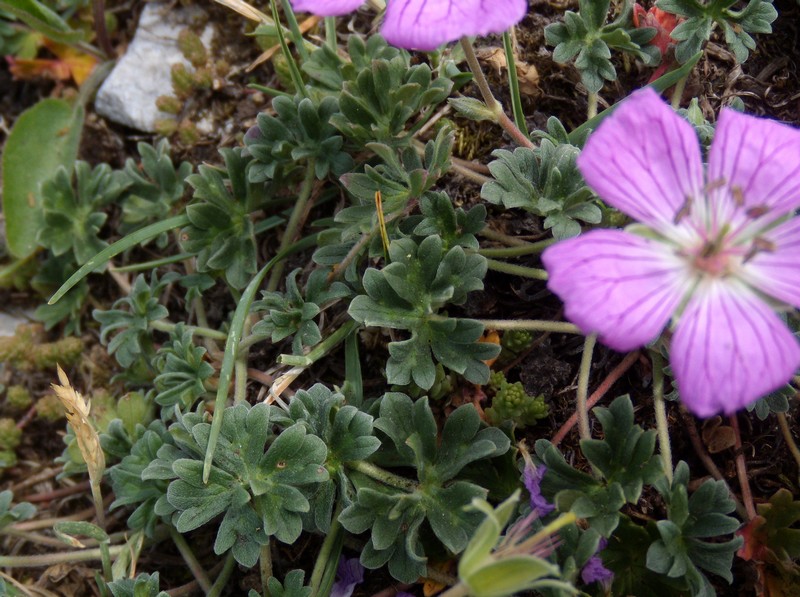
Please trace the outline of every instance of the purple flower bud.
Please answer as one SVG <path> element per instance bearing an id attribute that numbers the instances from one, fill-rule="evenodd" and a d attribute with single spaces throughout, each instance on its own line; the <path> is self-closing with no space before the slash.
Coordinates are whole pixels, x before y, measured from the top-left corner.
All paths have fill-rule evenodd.
<path id="1" fill-rule="evenodd" d="M 345 558 L 343 555 L 340 559 L 337 570 L 337 579 L 331 590 L 330 597 L 351 597 L 355 587 L 363 581 L 364 577 L 364 568 L 360 563 L 359 558 Z"/>
<path id="2" fill-rule="evenodd" d="M 611 582 L 614 578 L 614 574 L 604 566 L 601 558 L 599 554 L 607 545 L 607 539 L 601 538 L 596 552 L 587 562 L 581 571 L 581 578 L 586 585 L 595 582 L 599 582 L 603 584 Z"/>
<path id="3" fill-rule="evenodd" d="M 541 493 L 541 482 L 548 468 L 543 465 L 535 466 L 531 462 L 526 464 L 523 474 L 524 485 L 530 494 L 530 507 L 538 512 L 538 516 L 545 516 L 554 510 L 555 506 L 546 500 Z"/>

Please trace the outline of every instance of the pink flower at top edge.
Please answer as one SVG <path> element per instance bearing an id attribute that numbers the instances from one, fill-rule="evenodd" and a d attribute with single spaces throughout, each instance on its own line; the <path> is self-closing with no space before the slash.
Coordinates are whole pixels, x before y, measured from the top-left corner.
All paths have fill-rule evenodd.
<path id="1" fill-rule="evenodd" d="M 641 223 L 624 230 L 595 230 L 549 247 L 542 256 L 550 275 L 548 287 L 564 301 L 566 316 L 587 333 L 597 332 L 601 341 L 619 351 L 629 351 L 654 341 L 672 320 L 671 361 L 681 399 L 692 412 L 703 417 L 736 411 L 786 383 L 800 364 L 800 345 L 772 308 L 779 305 L 800 307 L 800 218 L 792 216 L 800 204 L 800 130 L 771 121 L 723 109 L 705 170 L 695 130 L 648 88 L 633 94 L 591 135 L 577 163 L 588 184 L 609 204 Z"/>
<path id="2" fill-rule="evenodd" d="M 520 21 L 527 13 L 527 0 L 387 0 L 386 14 L 381 32 L 389 43 L 402 48 L 430 51 L 445 43 L 456 40 L 464 36 L 477 36 L 502 32 Z M 320 16 L 342 15 L 357 9 L 364 0 L 291 0 L 294 10 L 313 13 Z"/>

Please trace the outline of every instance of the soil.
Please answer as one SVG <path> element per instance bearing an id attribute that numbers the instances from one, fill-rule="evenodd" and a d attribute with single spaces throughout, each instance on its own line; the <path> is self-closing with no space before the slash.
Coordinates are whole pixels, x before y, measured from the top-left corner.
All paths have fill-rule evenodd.
<path id="1" fill-rule="evenodd" d="M 682 105 L 696 97 L 705 117 L 710 120 L 734 98 L 741 98 L 747 111 L 800 127 L 800 7 L 796 0 L 774 0 L 780 16 L 773 25 L 773 34 L 756 36 L 757 48 L 746 63 L 739 66 L 718 38 L 712 41 L 686 84 Z M 268 62 L 249 73 L 244 70 L 262 52 L 246 35 L 252 28 L 243 18 L 216 4 L 203 4 L 221 35 L 212 52 L 231 62 L 231 74 L 219 89 L 199 93 L 189 110 L 211 112 L 215 131 L 188 145 L 172 138 L 176 159 L 219 164 L 218 146 L 236 146 L 259 112 L 268 108 L 270 98 L 247 87 L 250 82 L 277 87 L 277 79 Z M 519 60 L 538 70 L 538 87 L 522 97 L 530 129 L 542 129 L 549 116 L 557 116 L 569 130 L 583 123 L 588 105 L 575 68 L 555 63 L 544 43 L 543 29 L 577 1 L 531 0 L 529 16 L 518 27 Z M 520 380 L 530 394 L 543 393 L 551 403 L 551 416 L 520 436 L 531 446 L 537 438 L 550 438 L 574 412 L 575 383 L 583 344 L 581 338 L 545 334 L 509 368 L 509 380 Z M 59 436 L 64 424 L 33 421 L 26 424 L 19 466 L 0 474 L 0 489 L 15 488 L 18 500 L 41 497 L 37 505 L 56 516 L 89 507 L 85 492 L 65 497 L 50 493 L 63 485 L 46 475 L 40 483 L 26 485 L 25 480 L 48 469 L 64 447 Z M 755 416 L 741 416 L 742 447 L 755 502 L 763 501 L 781 487 L 789 487 L 795 496 L 800 495 L 797 468 L 773 417 L 761 422 Z M 559 319 L 561 306 L 540 283 L 490 271 L 484 291 L 473 293 L 463 312 L 471 316 L 489 318 Z M 119 169 L 135 152 L 136 143 L 154 138 L 107 121 L 90 111 L 79 156 L 93 164 L 106 162 Z M 43 97 L 70 94 L 69 86 L 42 79 L 24 81 L 12 79 L 5 61 L 0 64 L 0 144 L 20 113 Z M 652 426 L 654 419 L 648 396 L 651 373 L 648 359 L 636 359 L 606 391 L 607 398 L 627 393 L 634 397 L 639 421 Z M 495 128 L 456 118 L 459 129 L 458 157 L 488 163 L 490 150 L 512 144 Z M 687 460 L 698 479 L 707 472 L 687 432 L 696 425 L 698 435 L 705 431 L 673 403 L 668 407 L 675 459 Z M 652 70 L 634 62 L 616 62 L 619 79 L 602 90 L 600 109 L 627 96 L 633 90 L 646 84 Z M 41 585 L 61 595 L 90 594 L 91 568 L 49 569 Z M 161 552 L 145 554 L 139 568 L 161 570 L 163 587 L 177 587 L 192 579 L 177 571 L 185 570 L 179 553 L 170 553 L 166 541 Z M 545 237 L 540 220 L 489 211 L 492 229 L 530 239 Z M 112 5 L 119 24 L 111 38 L 120 53 L 132 37 L 141 3 Z M 717 586 L 720 595 L 755 595 L 756 575 L 752 566 L 737 559 L 734 584 Z M 602 384 L 624 357 L 598 345 L 591 371 L 590 392 Z M 316 538 L 281 550 L 275 565 L 284 569 L 306 565 L 304 550 L 317 553 Z M 479 187 L 454 176 L 446 187 L 457 203 L 471 204 L 479 200 Z M 738 491 L 734 448 L 725 448 L 711 457 L 730 485 Z M 35 306 L 41 300 L 31 292 L 0 290 L 0 306 Z M 311 370 L 321 381 L 342 380 L 343 364 L 338 357 Z M 367 595 L 393 585 L 386 575 L 372 573 L 356 595 Z M 91 357 L 106 367 L 116 366 L 97 345 L 97 331 L 90 329 L 83 333 L 87 346 L 96 346 Z M 580 463 L 576 432 L 572 431 L 560 445 L 568 460 Z M 510 106 L 504 72 L 489 71 L 494 91 Z M 51 378 L 39 373 L 21 381 L 34 392 L 45 393 Z M 258 586 L 257 573 L 243 573 L 235 581 L 243 593 Z M 202 546 L 213 543 L 200 532 L 188 540 Z M 363 381 L 367 387 L 383 384 L 378 372 Z M 654 503 L 641 511 L 661 509 L 658 496 L 645 496 Z M 109 281 L 109 288 L 96 294 L 113 299 L 116 291 Z M 536 257 L 519 259 L 521 265 L 540 266 Z M 800 436 L 800 426 L 789 417 L 793 435 Z M 210 318 L 221 317 L 227 309 L 209 313 Z M 124 529 L 124 515 L 112 518 Z M 485 46 L 501 46 L 499 40 L 489 40 Z M 705 425 L 706 440 L 715 434 Z M 200 554 L 211 562 L 214 554 Z"/>

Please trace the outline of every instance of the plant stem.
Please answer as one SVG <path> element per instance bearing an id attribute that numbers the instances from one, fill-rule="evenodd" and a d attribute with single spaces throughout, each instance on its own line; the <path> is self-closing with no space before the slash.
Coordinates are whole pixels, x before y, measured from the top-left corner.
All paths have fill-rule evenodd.
<path id="1" fill-rule="evenodd" d="M 681 77 L 675 85 L 671 99 L 671 104 L 672 108 L 677 110 L 680 106 L 680 104 L 687 81 L 687 76 L 683 76 L 685 77 Z"/>
<path id="2" fill-rule="evenodd" d="M 149 271 L 155 268 L 186 260 L 194 256 L 190 253 L 179 253 L 179 254 L 148 261 L 122 266 L 108 268 L 119 273 L 128 273 L 142 271 Z"/>
<path id="3" fill-rule="evenodd" d="M 639 356 L 638 350 L 627 354 L 622 362 L 613 369 L 595 391 L 587 400 L 587 409 L 594 407 L 613 385 L 633 364 Z M 558 446 L 563 440 L 572 428 L 576 425 L 578 418 L 577 411 L 565 422 L 553 437 L 551 442 L 554 446 Z"/>
<path id="4" fill-rule="evenodd" d="M 226 587 L 231 574 L 234 568 L 235 562 L 232 552 L 229 552 L 226 558 L 225 563 L 223 568 L 210 590 L 207 592 L 206 597 L 219 597 Z M 264 597 L 269 597 L 268 593 L 265 593 Z"/>
<path id="5" fill-rule="evenodd" d="M 100 47 L 107 58 L 114 58 L 114 51 L 109 39 L 105 19 L 105 4 L 104 0 L 93 0 L 93 15 L 95 34 Z"/>
<path id="6" fill-rule="evenodd" d="M 318 361 L 346 338 L 358 325 L 355 321 L 351 320 L 345 323 L 334 332 L 319 343 L 307 354 L 302 356 L 294 355 L 285 355 L 283 354 L 278 357 L 278 362 L 285 365 L 307 367 Z"/>
<path id="7" fill-rule="evenodd" d="M 532 268 L 515 264 L 512 264 L 492 259 L 487 259 L 487 263 L 488 269 L 517 276 L 539 280 L 548 280 L 548 275 L 547 271 L 539 268 Z"/>
<path id="8" fill-rule="evenodd" d="M 794 459 L 800 468 L 800 451 L 794 439 L 785 413 L 776 413 L 777 418 L 781 432 Z"/>
<path id="9" fill-rule="evenodd" d="M 673 464 L 670 439 L 669 434 L 669 428 L 664 397 L 664 383 L 663 360 L 661 354 L 654 350 L 650 352 L 653 370 L 653 391 L 655 416 L 660 452 L 664 473 L 668 481 L 672 484 L 673 468 Z"/>
<path id="10" fill-rule="evenodd" d="M 508 247 L 495 247 L 478 249 L 476 252 L 481 255 L 488 258 L 511 258 L 541 253 L 543 250 L 557 242 L 555 238 L 550 238 L 534 243 L 530 243 L 523 245 Z"/>
<path id="11" fill-rule="evenodd" d="M 395 474 L 389 472 L 366 461 L 361 460 L 346 463 L 348 467 L 364 474 L 373 479 L 390 486 L 412 493 L 417 490 L 417 484 L 410 480 Z"/>
<path id="12" fill-rule="evenodd" d="M 573 324 L 566 322 L 561 322 L 542 320 L 499 320 L 479 319 L 478 322 L 484 325 L 485 329 L 491 329 L 499 331 L 508 330 L 521 330 L 556 333 L 578 334 L 582 334 L 581 330 Z"/>
<path id="13" fill-rule="evenodd" d="M 105 513 L 104 510 L 105 506 L 103 500 L 100 485 L 102 478 L 96 479 L 90 478 L 90 487 L 93 500 L 95 507 L 96 515 L 99 527 L 104 530 L 106 529 Z M 92 467 L 90 466 L 88 471 L 92 471 Z M 101 472 L 101 478 L 102 476 L 102 470 Z"/>
<path id="14" fill-rule="evenodd" d="M 471 43 L 467 37 L 461 37 L 460 43 L 465 55 L 469 67 L 473 74 L 475 82 L 480 92 L 486 106 L 494 113 L 496 123 L 500 125 L 519 145 L 526 147 L 533 148 L 534 144 L 516 125 L 506 114 L 501 104 L 493 95 L 486 78 L 481 68 L 473 47 Z"/>
<path id="15" fill-rule="evenodd" d="M 335 558 L 333 566 L 335 570 L 341 551 L 343 534 L 341 525 L 337 519 L 342 510 L 341 502 L 339 502 L 333 516 L 331 525 L 321 547 L 314 566 L 310 579 L 309 584 L 312 590 L 311 597 L 322 597 L 321 588 L 326 575 L 326 570 L 330 570 L 330 561 Z"/>
<path id="16" fill-rule="evenodd" d="M 718 481 L 722 481 L 725 485 L 731 498 L 734 502 L 737 513 L 741 518 L 746 518 L 747 512 L 740 499 L 732 491 L 726 479 L 716 465 L 707 452 L 697 431 L 693 417 L 681 406 L 680 412 L 684 422 L 684 428 L 687 432 L 691 443 L 697 455 L 711 476 Z"/>
<path id="17" fill-rule="evenodd" d="M 270 597 L 271 594 L 268 587 L 268 579 L 273 576 L 273 572 L 271 552 L 271 545 L 269 541 L 266 545 L 262 545 L 260 549 L 259 562 L 259 567 L 262 586 L 262 592 L 265 597 Z"/>
<path id="18" fill-rule="evenodd" d="M 246 390 L 248 377 L 247 368 L 247 364 L 249 349 L 242 347 L 242 343 L 240 342 L 236 352 L 236 359 L 234 367 L 234 404 L 238 404 L 244 402 L 246 398 Z M 250 327 L 250 319 L 246 317 L 244 323 L 242 332 L 243 336 L 249 333 Z"/>
<path id="19" fill-rule="evenodd" d="M 113 580 L 113 576 L 111 558 L 109 550 L 109 545 L 107 541 L 102 541 L 99 543 L 99 547 L 101 554 L 101 563 L 103 571 L 103 577 L 106 582 L 110 582 Z"/>
<path id="20" fill-rule="evenodd" d="M 198 326 L 184 325 L 184 329 L 196 335 L 216 340 L 223 341 L 227 340 L 227 334 L 219 331 L 204 327 Z M 164 320 L 151 321 L 149 325 L 153 329 L 167 333 L 171 333 L 176 329 L 177 324 Z"/>
<path id="21" fill-rule="evenodd" d="M 503 34 L 503 42 L 507 65 L 509 85 L 509 90 L 511 98 L 514 121 L 519 130 L 528 138 L 528 132 L 522 106 L 518 76 L 515 61 L 516 60 L 512 37 L 513 27 L 509 30 L 506 30 Z"/>
<path id="22" fill-rule="evenodd" d="M 315 178 L 315 167 L 314 160 L 310 159 L 307 164 L 305 177 L 302 184 L 297 201 L 295 204 L 290 217 L 283 234 L 280 245 L 277 252 L 279 254 L 286 250 L 292 243 L 298 232 L 312 191 Z M 285 262 L 281 261 L 275 266 L 270 275 L 267 286 L 267 291 L 274 292 L 279 286 L 285 266 Z"/>
<path id="23" fill-rule="evenodd" d="M 588 100 L 587 111 L 587 119 L 591 119 L 597 116 L 598 102 L 598 94 L 589 92 L 587 100 Z"/>
<path id="24" fill-rule="evenodd" d="M 747 474 L 746 465 L 742 448 L 741 435 L 737 416 L 734 414 L 729 416 L 729 420 L 734 432 L 734 436 L 735 444 L 734 443 L 736 468 L 742 494 L 742 499 L 747 513 L 747 517 L 750 521 L 757 516 L 754 504 Z"/>
<path id="25" fill-rule="evenodd" d="M 203 567 L 197 559 L 195 555 L 183 536 L 173 526 L 168 525 L 172 540 L 178 549 L 187 566 L 203 591 L 207 593 L 211 590 L 212 584 Z"/>
<path id="26" fill-rule="evenodd" d="M 511 247 L 517 247 L 528 246 L 532 243 L 526 241 L 494 230 L 487 227 L 479 232 L 480 235 L 490 240 L 503 243 L 504 244 Z"/>
<path id="27" fill-rule="evenodd" d="M 100 547 L 96 548 L 60 553 L 37 555 L 15 556 L 0 556 L 0 568 L 22 568 L 47 567 L 58 564 L 68 564 L 78 562 L 95 561 L 102 560 L 103 556 Z M 108 553 L 110 557 L 115 557 L 121 553 L 124 549 L 129 549 L 128 545 L 116 545 L 108 547 Z"/>
<path id="28" fill-rule="evenodd" d="M 589 380 L 593 353 L 597 338 L 597 334 L 593 333 L 586 336 L 583 350 L 578 379 L 577 400 L 577 408 L 579 428 L 579 435 L 582 440 L 586 440 L 591 439 L 587 401 Z"/>
<path id="29" fill-rule="evenodd" d="M 332 51 L 336 52 L 337 50 L 338 42 L 337 38 L 336 29 L 336 17 L 325 17 L 324 22 L 326 42 Z"/>

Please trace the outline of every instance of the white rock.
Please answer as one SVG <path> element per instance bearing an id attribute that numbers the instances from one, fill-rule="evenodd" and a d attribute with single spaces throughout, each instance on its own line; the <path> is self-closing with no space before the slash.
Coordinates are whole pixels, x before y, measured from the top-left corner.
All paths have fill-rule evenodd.
<path id="1" fill-rule="evenodd" d="M 125 53 L 101 87 L 95 99 L 95 108 L 99 114 L 115 122 L 146 132 L 155 132 L 155 120 L 171 117 L 156 108 L 155 102 L 159 95 L 172 95 L 171 66 L 180 62 L 190 66 L 178 49 L 177 41 L 179 33 L 203 12 L 198 9 L 175 9 L 162 4 L 148 3 L 143 9 L 135 36 Z M 213 28 L 207 25 L 201 36 L 204 45 L 209 49 L 213 36 Z"/>
<path id="2" fill-rule="evenodd" d="M 16 315 L 4 312 L 0 312 L 0 337 L 5 336 L 14 336 L 18 325 L 30 323 L 32 321 L 33 311 L 31 310 L 27 310 L 20 315 Z"/>

